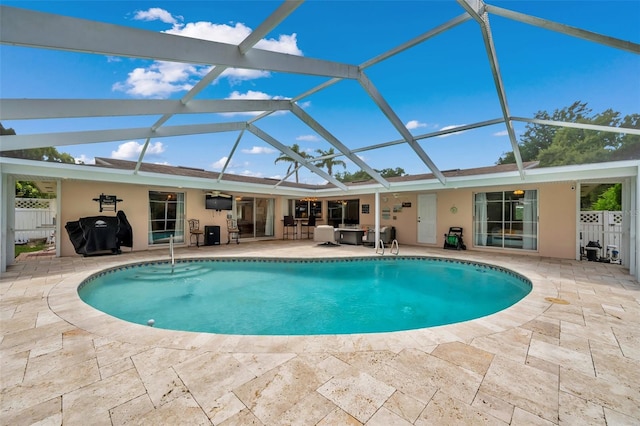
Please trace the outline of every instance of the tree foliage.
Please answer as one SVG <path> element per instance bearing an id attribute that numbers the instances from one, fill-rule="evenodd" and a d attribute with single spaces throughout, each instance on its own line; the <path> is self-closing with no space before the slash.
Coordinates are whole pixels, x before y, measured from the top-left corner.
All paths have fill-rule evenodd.
<path id="1" fill-rule="evenodd" d="M 44 148 L 38 148 L 18 150 L 4 151 L 1 155 L 13 158 L 28 159 L 51 162 L 68 163 L 75 164 L 75 160 L 69 153 L 61 153 L 54 147 L 46 147 Z M 16 135 L 15 129 L 11 128 L 6 129 L 0 122 L 0 135 Z"/>
<path id="2" fill-rule="evenodd" d="M 372 179 L 372 178 L 368 173 L 363 170 L 360 170 L 354 173 L 350 173 L 346 171 L 342 173 L 336 173 L 335 178 L 342 182 L 353 182 L 366 181 Z M 384 178 L 402 176 L 406 175 L 405 170 L 399 166 L 394 169 L 390 168 L 386 168 L 381 170 L 373 169 L 377 172 Z"/>
<path id="3" fill-rule="evenodd" d="M 341 166 L 346 169 L 346 163 L 341 160 L 336 160 L 335 155 L 336 154 L 333 147 L 326 151 L 319 149 L 315 151 L 322 157 L 328 157 L 321 160 L 316 161 L 315 165 L 320 168 L 326 168 L 328 174 L 332 176 L 333 174 L 333 166 Z"/>
<path id="4" fill-rule="evenodd" d="M 610 187 L 600 195 L 600 196 L 592 205 L 590 209 L 600 211 L 600 210 L 609 211 L 618 211 L 622 210 L 622 185 L 618 183 Z"/>
<path id="5" fill-rule="evenodd" d="M 42 161 L 64 163 L 75 163 L 75 159 L 68 153 L 59 153 L 55 147 L 49 147 L 45 148 L 41 148 L 18 150 L 5 151 L 0 154 L 6 157 L 35 160 Z M 41 193 L 33 181 L 17 181 L 15 191 L 16 195 L 25 198 L 52 198 L 52 195 Z M 7 136 L 16 135 L 14 128 L 5 128 L 0 122 L 0 135 Z"/>
<path id="6" fill-rule="evenodd" d="M 640 158 L 640 136 L 628 134 L 593 130 L 589 130 L 529 123 L 520 139 L 519 146 L 520 153 L 523 161 L 539 161 L 542 167 L 610 161 Z M 545 111 L 538 111 L 533 118 L 544 120 L 562 121 L 614 127 L 623 127 L 635 129 L 640 129 L 640 114 L 633 114 L 623 117 L 619 113 L 610 109 L 595 115 L 586 103 L 574 102 L 571 106 L 556 110 L 550 114 Z M 506 153 L 498 160 L 497 164 L 515 163 L 515 154 L 511 151 Z"/>
<path id="7" fill-rule="evenodd" d="M 299 162 L 293 158 L 282 152 L 281 154 L 274 162 L 275 165 L 279 162 L 286 162 L 290 163 L 287 169 L 287 175 L 291 172 L 292 166 L 295 171 L 295 180 L 297 184 L 299 181 L 299 173 L 298 175 Z M 309 158 L 309 155 L 305 152 L 300 150 L 299 144 L 293 144 L 290 148 L 292 151 L 299 155 L 303 158 Z"/>

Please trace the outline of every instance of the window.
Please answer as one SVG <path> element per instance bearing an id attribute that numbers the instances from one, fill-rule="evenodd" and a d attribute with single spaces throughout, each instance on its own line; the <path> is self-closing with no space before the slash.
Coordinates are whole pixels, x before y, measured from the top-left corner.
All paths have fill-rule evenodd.
<path id="1" fill-rule="evenodd" d="M 301 199 L 299 200 L 295 200 L 294 205 L 294 218 L 307 218 L 312 215 L 315 215 L 316 218 L 322 218 L 322 203 L 314 199 Z"/>
<path id="2" fill-rule="evenodd" d="M 353 200 L 346 200 L 328 201 L 328 223 L 336 227 L 343 225 L 354 225 L 359 224 L 359 202 L 358 198 Z"/>
<path id="3" fill-rule="evenodd" d="M 163 244 L 167 244 L 171 235 L 174 237 L 174 242 L 180 243 L 184 242 L 184 193 L 149 191 L 149 237 L 148 241 L 150 245 Z"/>
<path id="4" fill-rule="evenodd" d="M 538 214 L 538 199 L 536 190 L 527 190 L 525 191 L 514 191 L 479 193 L 475 194 L 474 203 L 474 245 L 479 246 L 510 248 L 528 250 L 537 250 Z"/>

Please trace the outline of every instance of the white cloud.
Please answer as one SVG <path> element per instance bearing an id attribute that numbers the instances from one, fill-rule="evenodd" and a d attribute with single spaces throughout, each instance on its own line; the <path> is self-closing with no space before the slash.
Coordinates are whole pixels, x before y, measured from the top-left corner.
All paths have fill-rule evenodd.
<path id="1" fill-rule="evenodd" d="M 502 136 L 506 136 L 508 135 L 508 131 L 506 130 L 502 130 L 504 131 L 501 131 L 493 133 L 493 136 L 501 137 Z"/>
<path id="2" fill-rule="evenodd" d="M 231 85 L 236 85 L 243 81 L 254 80 L 260 78 L 267 77 L 271 74 L 266 71 L 246 69 L 227 68 L 222 74 L 221 72 L 221 77 L 227 77 Z"/>
<path id="3" fill-rule="evenodd" d="M 275 152 L 276 152 L 276 150 L 268 147 L 264 147 L 254 146 L 250 149 L 242 149 L 241 152 L 247 154 L 271 154 Z"/>
<path id="4" fill-rule="evenodd" d="M 135 141 L 129 141 L 118 146 L 117 151 L 112 151 L 111 158 L 120 159 L 129 159 L 138 157 L 142 151 L 143 145 Z M 163 153 L 165 150 L 165 148 L 161 142 L 150 143 L 145 153 L 147 155 L 155 155 Z"/>
<path id="5" fill-rule="evenodd" d="M 215 170 L 221 170 L 224 166 L 229 157 L 225 156 L 215 162 L 211 164 L 211 168 Z"/>
<path id="6" fill-rule="evenodd" d="M 279 96 L 272 96 L 260 91 L 254 91 L 250 90 L 243 94 L 237 91 L 233 91 L 226 99 L 241 99 L 264 100 L 270 100 L 268 99 L 281 100 L 286 99 L 285 97 Z"/>
<path id="7" fill-rule="evenodd" d="M 263 39 L 258 42 L 255 47 L 260 49 L 278 52 L 288 54 L 299 56 L 303 56 L 303 52 L 298 48 L 297 43 L 297 35 L 298 34 L 294 33 L 290 35 L 280 35 L 278 39 Z"/>
<path id="8" fill-rule="evenodd" d="M 412 130 L 417 128 L 426 127 L 427 125 L 426 123 L 422 123 L 417 120 L 411 120 L 407 122 L 405 126 L 408 130 Z"/>
<path id="9" fill-rule="evenodd" d="M 81 154 L 80 156 L 76 157 L 74 157 L 75 163 L 76 164 L 95 164 L 95 158 L 91 158 L 86 156 L 85 154 Z"/>
<path id="10" fill-rule="evenodd" d="M 319 137 L 315 135 L 310 134 L 308 135 L 301 135 L 295 138 L 297 141 L 310 142 L 315 142 L 320 140 L 320 138 Z"/>
<path id="11" fill-rule="evenodd" d="M 139 10 L 134 13 L 134 20 L 149 21 L 155 21 L 159 20 L 165 23 L 173 24 L 177 24 L 178 20 L 167 11 L 163 9 L 159 8 L 151 8 L 145 11 Z"/>
<path id="12" fill-rule="evenodd" d="M 244 170 L 239 173 L 239 174 L 243 176 L 256 177 L 262 177 L 263 175 L 263 174 L 259 172 L 255 172 L 250 170 Z"/>
<path id="13" fill-rule="evenodd" d="M 464 124 L 460 124 L 462 125 L 451 125 L 445 126 L 438 130 L 442 131 L 451 129 L 456 128 L 462 126 L 464 126 Z M 463 130 L 463 131 L 456 132 L 438 136 L 438 137 L 442 138 L 447 137 L 452 135 L 461 134 L 465 132 L 467 132 Z"/>
<path id="14" fill-rule="evenodd" d="M 249 90 L 245 93 L 241 93 L 237 91 L 233 91 L 226 99 L 235 100 L 280 100 L 289 99 L 285 97 L 277 95 L 273 96 L 263 92 Z M 232 116 L 241 115 L 256 116 L 261 114 L 265 111 L 247 111 L 249 112 L 227 113 L 223 113 L 219 114 L 227 117 Z M 277 111 L 272 114 L 283 114 L 288 111 Z"/>
<path id="15" fill-rule="evenodd" d="M 130 72 L 126 81 L 115 83 L 111 88 L 116 91 L 122 91 L 134 97 L 153 98 L 159 99 L 166 98 L 173 93 L 190 90 L 194 83 L 191 79 L 195 76 L 202 76 L 201 68 L 186 64 L 169 62 L 156 61 L 151 66 L 144 68 L 137 68 Z"/>
<path id="16" fill-rule="evenodd" d="M 124 92 L 134 97 L 153 98 L 166 98 L 174 93 L 191 89 L 197 80 L 211 70 L 211 66 L 203 66 L 173 63 L 166 63 L 157 61 L 146 67 L 137 68 L 129 73 L 126 81 L 114 83 L 111 90 Z M 145 11 L 137 11 L 134 19 L 148 21 L 158 20 L 172 25 L 171 29 L 164 31 L 169 34 L 237 45 L 251 33 L 252 29 L 241 23 L 230 25 L 202 21 L 183 24 L 180 17 L 175 17 L 165 10 L 158 8 L 152 8 Z M 302 51 L 297 47 L 297 34 L 279 35 L 277 39 L 273 38 L 260 40 L 255 47 L 261 49 L 296 55 L 302 55 Z M 271 74 L 265 71 L 228 68 L 224 71 L 219 78 L 227 78 L 231 84 L 244 81 L 267 77 Z"/>

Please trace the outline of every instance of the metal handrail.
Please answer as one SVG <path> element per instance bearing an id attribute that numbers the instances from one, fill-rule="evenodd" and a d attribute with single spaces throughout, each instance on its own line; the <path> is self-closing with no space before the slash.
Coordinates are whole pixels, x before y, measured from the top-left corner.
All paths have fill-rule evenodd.
<path id="1" fill-rule="evenodd" d="M 170 237 L 169 243 L 170 257 L 172 269 L 172 273 L 175 264 L 174 249 L 174 245 L 173 234 L 171 234 Z"/>
<path id="2" fill-rule="evenodd" d="M 378 254 L 384 255 L 385 248 L 384 246 L 384 242 L 380 238 L 376 244 L 376 254 L 380 253 Z M 381 252 L 379 252 L 379 249 L 381 249 Z"/>
<path id="3" fill-rule="evenodd" d="M 399 253 L 399 245 L 397 239 L 394 239 L 392 242 L 390 251 L 392 255 L 393 254 L 398 255 Z M 394 251 L 394 245 L 396 249 L 395 253 Z"/>

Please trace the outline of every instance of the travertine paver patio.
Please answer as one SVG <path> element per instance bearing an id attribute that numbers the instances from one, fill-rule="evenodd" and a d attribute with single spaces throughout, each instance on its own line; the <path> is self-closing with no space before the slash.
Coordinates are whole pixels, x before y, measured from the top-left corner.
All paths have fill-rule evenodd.
<path id="1" fill-rule="evenodd" d="M 401 247 L 401 253 L 452 257 L 493 263 L 522 273 L 532 280 L 535 290 L 517 305 L 491 316 L 459 324 L 407 332 L 341 336 L 230 336 L 168 331 L 123 322 L 92 309 L 80 301 L 75 290 L 83 278 L 99 270 L 119 264 L 166 257 L 164 250 L 85 258 L 38 259 L 13 265 L 1 278 L 1 424 L 118 425 L 122 424 L 323 425 L 541 424 L 640 424 L 640 285 L 619 265 L 409 247 Z M 304 257 L 375 255 L 372 249 L 359 246 L 322 247 L 305 240 L 293 242 L 257 242 L 177 250 L 177 258 L 224 256 Z"/>

